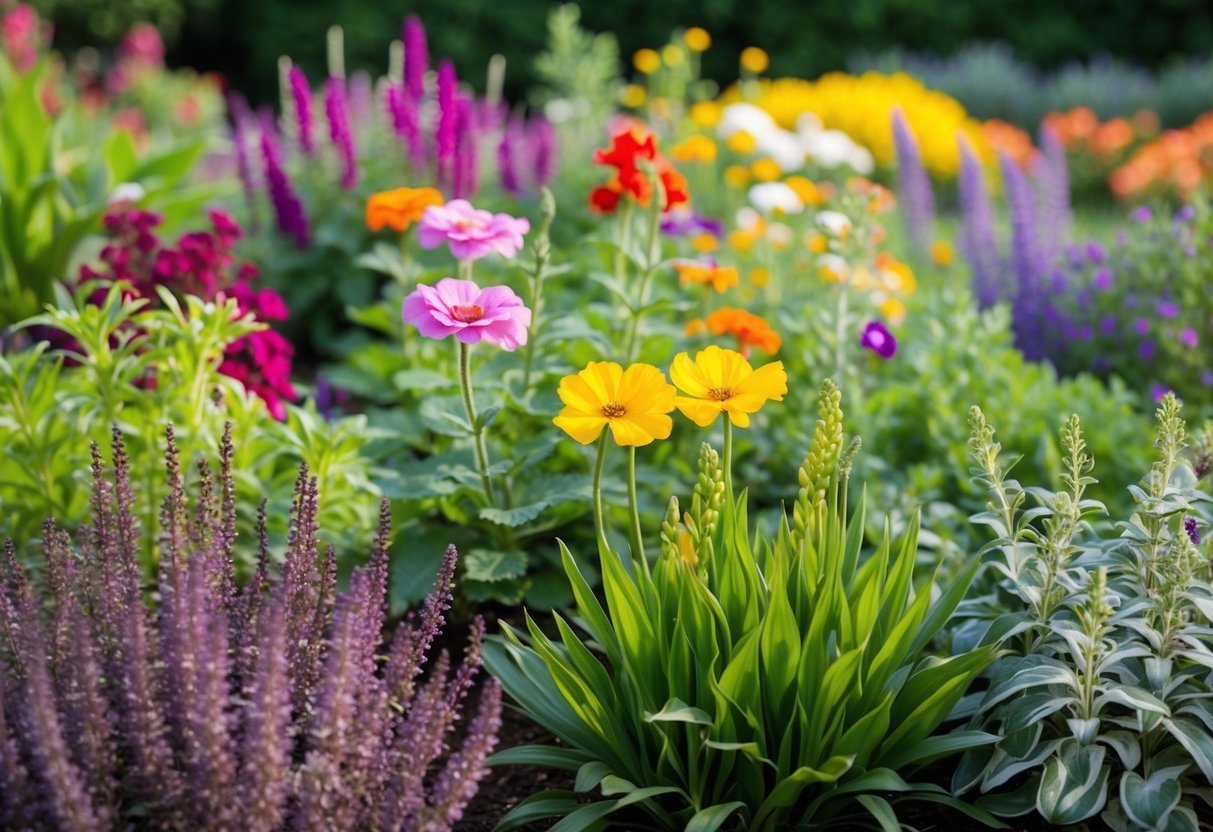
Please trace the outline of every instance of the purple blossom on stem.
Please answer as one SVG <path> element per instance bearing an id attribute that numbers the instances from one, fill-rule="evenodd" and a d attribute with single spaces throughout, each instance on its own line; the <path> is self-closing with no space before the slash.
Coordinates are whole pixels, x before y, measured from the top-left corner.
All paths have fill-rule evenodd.
<path id="1" fill-rule="evenodd" d="M 1012 321 L 1016 345 L 1029 360 L 1038 361 L 1046 358 L 1046 314 L 1054 311 L 1042 284 L 1042 259 L 1035 218 L 1034 198 L 1025 176 L 1015 161 L 1005 152 L 1000 151 L 1000 164 L 1011 218 L 1011 269 L 1016 281 L 1012 298 Z"/>
<path id="2" fill-rule="evenodd" d="M 306 77 L 302 70 L 296 65 L 292 64 L 288 72 L 288 76 L 296 120 L 297 134 L 300 145 L 306 155 L 310 157 L 316 153 L 316 146 L 313 133 L 312 94 Z"/>
<path id="3" fill-rule="evenodd" d="M 275 139 L 270 132 L 263 130 L 260 137 L 261 149 L 264 162 L 267 187 L 274 209 L 278 230 L 294 239 L 298 248 L 302 249 L 308 247 L 310 240 L 310 231 L 307 219 L 302 203 L 296 195 L 282 164 L 280 153 Z"/>
<path id="4" fill-rule="evenodd" d="M 250 226 L 255 230 L 258 225 L 256 206 L 257 187 L 248 142 L 248 136 L 255 119 L 243 97 L 233 93 L 228 96 L 228 106 L 232 116 L 233 125 L 232 130 L 233 148 L 238 176 L 249 212 Z"/>
<path id="5" fill-rule="evenodd" d="M 533 150 L 533 176 L 535 187 L 539 189 L 549 184 L 554 174 L 556 146 L 556 133 L 550 121 L 542 115 L 538 115 L 530 119 L 528 126 L 529 142 Z"/>
<path id="6" fill-rule="evenodd" d="M 1201 540 L 1197 519 L 1190 516 L 1183 519 L 1183 528 L 1190 540 L 1195 545 L 1199 545 Z"/>
<path id="7" fill-rule="evenodd" d="M 507 193 L 516 197 L 521 195 L 522 191 L 518 168 L 518 156 L 521 149 L 523 140 L 522 136 L 523 128 L 520 118 L 516 117 L 508 121 L 498 144 L 496 155 L 501 187 Z"/>
<path id="8" fill-rule="evenodd" d="M 326 84 L 325 107 L 329 125 L 330 140 L 338 152 L 342 166 L 340 184 L 343 189 L 350 190 L 357 185 L 357 166 L 353 135 L 350 126 L 345 83 L 343 79 L 335 77 L 329 77 Z"/>
<path id="9" fill-rule="evenodd" d="M 458 112 L 457 79 L 453 64 L 449 58 L 444 58 L 439 66 L 437 84 L 437 98 L 439 114 L 435 133 L 436 165 L 439 183 L 449 182 L 458 132 Z"/>
<path id="10" fill-rule="evenodd" d="M 452 162 L 453 174 L 452 191 L 455 198 L 469 198 L 475 195 L 478 185 L 478 166 L 476 132 L 473 116 L 473 103 L 469 98 L 459 97 L 457 103 L 456 138 Z"/>
<path id="11" fill-rule="evenodd" d="M 402 86 L 392 84 L 387 91 L 387 103 L 394 130 L 397 136 L 403 143 L 409 153 L 410 163 L 415 171 L 423 171 L 427 161 L 424 141 L 418 120 L 417 105 Z"/>
<path id="12" fill-rule="evenodd" d="M 419 18 L 414 15 L 409 15 L 404 22 L 402 38 L 404 49 L 404 60 L 403 75 L 404 87 L 413 101 L 418 103 L 424 96 L 424 79 L 429 67 L 429 56 L 425 29 Z"/>
<path id="13" fill-rule="evenodd" d="M 1032 175 L 1038 194 L 1038 235 L 1042 249 L 1042 255 L 1051 258 L 1068 238 L 1072 219 L 1070 199 L 1070 181 L 1065 148 L 1055 131 L 1043 125 L 1040 131 L 1041 152 L 1034 161 Z"/>
<path id="14" fill-rule="evenodd" d="M 959 193 L 963 219 L 963 227 L 960 239 L 961 248 L 972 269 L 974 296 L 982 309 L 995 305 L 1000 299 L 998 243 L 995 229 L 993 211 L 986 188 L 983 168 L 964 135 L 957 135 L 961 153 L 961 165 L 959 181 Z"/>
<path id="15" fill-rule="evenodd" d="M 884 324 L 879 321 L 871 321 L 865 327 L 860 338 L 860 345 L 886 360 L 891 359 L 895 354 L 898 346 L 896 339 Z"/>
<path id="16" fill-rule="evenodd" d="M 892 127 L 898 167 L 898 195 L 901 205 L 908 242 L 921 253 L 929 252 L 932 242 L 935 219 L 935 200 L 929 175 L 922 163 L 919 147 L 900 107 L 894 107 L 892 114 Z"/>

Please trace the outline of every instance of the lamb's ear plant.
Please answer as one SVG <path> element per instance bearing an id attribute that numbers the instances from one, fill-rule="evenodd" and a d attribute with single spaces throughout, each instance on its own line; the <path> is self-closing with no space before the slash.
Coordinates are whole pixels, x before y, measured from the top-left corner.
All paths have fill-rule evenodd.
<path id="1" fill-rule="evenodd" d="M 973 474 L 991 493 L 988 512 L 973 518 L 994 528 L 995 538 L 983 555 L 999 579 L 990 594 L 966 602 L 959 612 L 970 620 L 958 628 L 957 641 L 997 644 L 1003 652 L 991 667 L 988 687 L 968 700 L 973 729 L 999 733 L 999 745 L 968 750 L 952 780 L 956 792 L 978 790 L 977 804 L 1006 817 L 1037 810 L 1048 822 L 1066 826 L 1099 817 L 1116 832 L 1143 830 L 1197 832 L 1199 817 L 1213 806 L 1213 668 L 1213 602 L 1208 545 L 1200 547 L 1200 533 L 1208 517 L 1193 468 L 1184 458 L 1185 428 L 1178 400 L 1169 393 L 1157 410 L 1156 463 L 1139 485 L 1129 487 L 1137 510 L 1115 526 L 1091 520 L 1104 507 L 1083 497 L 1093 468 L 1077 417 L 1071 417 L 1060 434 L 1067 464 L 1059 491 L 1023 487 L 1008 476 L 1010 467 L 980 409 L 971 411 Z"/>
<path id="2" fill-rule="evenodd" d="M 497 754 L 494 763 L 536 763 L 576 771 L 576 792 L 547 790 L 524 801 L 501 821 L 498 830 L 514 829 L 539 818 L 563 816 L 559 830 L 596 829 L 610 822 L 631 829 L 801 829 L 862 824 L 897 829 L 897 806 L 913 799 L 940 802 L 992 821 L 986 813 L 963 806 L 937 785 L 912 779 L 916 769 L 949 754 L 993 741 L 982 730 L 935 734 L 994 653 L 990 647 L 941 658 L 924 651 L 960 602 L 973 570 L 951 587 L 913 583 L 917 525 L 896 541 L 886 532 L 873 549 L 864 550 L 864 498 L 852 512 L 847 505 L 848 477 L 859 440 L 844 441 L 839 392 L 827 381 L 820 398 L 821 419 L 803 466 L 794 511 L 773 530 L 750 529 L 745 492 L 735 498 L 717 452 L 704 443 L 689 512 L 671 499 L 656 562 L 626 562 L 607 544 L 600 553 L 604 606 L 571 552 L 562 548 L 563 563 L 577 602 L 571 617 L 555 616 L 556 639 L 527 617 L 527 634 L 510 629 L 486 645 L 486 664 L 522 709 L 562 741 L 562 746 L 525 746 Z"/>
<path id="3" fill-rule="evenodd" d="M 78 536 L 79 548 L 49 519 L 42 530 L 45 559 L 38 574 L 29 572 L 18 562 L 11 540 L 0 557 L 0 828 L 61 830 L 176 829 L 208 830 L 351 829 L 450 829 L 474 793 L 500 726 L 500 691 L 494 681 L 483 688 L 476 714 L 458 742 L 447 748 L 479 669 L 483 623 L 475 621 L 463 662 L 455 668 L 444 650 L 421 677 L 450 603 L 456 553 L 451 546 L 420 617 L 405 621 L 390 639 L 384 634 L 390 516 L 385 502 L 369 563 L 353 571 L 347 591 L 338 592 L 335 555 L 319 553 L 317 483 L 305 467 L 298 477 L 284 560 L 275 567 L 261 523 L 259 564 L 250 581 L 238 588 L 232 564 L 236 524 L 230 433 L 221 444 L 219 476 L 199 465 L 197 500 L 187 508 L 184 480 L 171 428 L 168 435 L 168 495 L 163 503 L 155 589 L 144 588 L 137 558 L 140 538 L 132 472 L 119 431 L 114 430 L 114 481 L 107 480 L 98 449 L 93 445 L 92 524 Z"/>

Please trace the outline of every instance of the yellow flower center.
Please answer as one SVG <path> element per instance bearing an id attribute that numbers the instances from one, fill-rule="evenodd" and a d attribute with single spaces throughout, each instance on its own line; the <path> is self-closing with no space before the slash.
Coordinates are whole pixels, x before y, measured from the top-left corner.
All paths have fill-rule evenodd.
<path id="1" fill-rule="evenodd" d="M 713 388 L 708 391 L 708 398 L 715 401 L 723 401 L 727 400 L 733 396 L 733 390 L 726 388 Z"/>
<path id="2" fill-rule="evenodd" d="M 602 415 L 609 419 L 618 418 L 625 416 L 627 412 L 627 408 L 623 405 L 616 402 L 610 402 L 602 406 Z"/>
<path id="3" fill-rule="evenodd" d="M 451 307 L 451 317 L 455 320 L 462 323 L 470 323 L 479 320 L 483 315 L 483 310 L 479 305 L 455 305 Z"/>

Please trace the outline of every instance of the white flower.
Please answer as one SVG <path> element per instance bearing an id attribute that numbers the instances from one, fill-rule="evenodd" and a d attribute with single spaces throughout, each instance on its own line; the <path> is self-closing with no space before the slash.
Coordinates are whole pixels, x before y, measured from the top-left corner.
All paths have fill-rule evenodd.
<path id="1" fill-rule="evenodd" d="M 145 197 L 145 189 L 140 184 L 133 182 L 126 182 L 116 186 L 107 199 L 107 204 L 112 205 L 120 203 L 137 203 Z"/>
<path id="2" fill-rule="evenodd" d="M 727 106 L 723 111 L 721 121 L 717 127 L 717 133 L 722 139 L 727 139 L 737 133 L 744 132 L 754 139 L 754 156 L 772 158 L 784 173 L 796 171 L 803 167 L 805 159 L 805 148 L 802 138 L 797 134 L 780 128 L 770 114 L 755 105 L 747 103 L 737 103 Z"/>
<path id="3" fill-rule="evenodd" d="M 760 211 L 767 214 L 778 212 L 785 214 L 798 214 L 802 212 L 804 207 L 803 202 L 792 188 L 783 182 L 768 182 L 753 185 L 749 191 L 749 199 L 752 205 Z"/>
<path id="4" fill-rule="evenodd" d="M 758 140 L 764 135 L 778 128 L 773 118 L 765 111 L 755 105 L 747 103 L 733 103 L 724 108 L 717 130 L 719 136 L 726 139 L 736 133 L 744 131 Z"/>
<path id="5" fill-rule="evenodd" d="M 744 206 L 739 208 L 735 216 L 735 223 L 738 228 L 744 230 L 748 230 L 757 226 L 761 220 L 761 216 L 755 209 L 748 206 Z"/>
<path id="6" fill-rule="evenodd" d="M 849 231 L 852 226 L 852 222 L 850 218 L 841 212 L 830 210 L 818 212 L 815 217 L 816 223 L 825 229 L 834 236 L 840 236 Z"/>
<path id="7" fill-rule="evenodd" d="M 831 253 L 824 253 L 818 259 L 819 267 L 827 270 L 841 280 L 845 280 L 848 276 L 850 269 L 849 265 L 845 259 L 839 255 Z"/>
<path id="8" fill-rule="evenodd" d="M 865 176 L 869 175 L 875 170 L 875 163 L 873 155 L 869 150 L 861 146 L 855 145 L 850 156 L 848 158 L 847 163 L 858 173 Z"/>
<path id="9" fill-rule="evenodd" d="M 766 232 L 766 239 L 778 248 L 786 247 L 791 244 L 794 236 L 792 228 L 785 223 L 775 222 L 769 225 Z"/>

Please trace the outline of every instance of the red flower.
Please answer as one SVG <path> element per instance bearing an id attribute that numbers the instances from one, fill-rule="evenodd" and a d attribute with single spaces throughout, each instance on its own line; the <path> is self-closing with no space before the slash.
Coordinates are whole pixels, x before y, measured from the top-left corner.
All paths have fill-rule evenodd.
<path id="1" fill-rule="evenodd" d="M 611 213 L 616 210 L 620 199 L 626 194 L 642 207 L 648 205 L 653 193 L 649 170 L 656 170 L 662 185 L 664 199 L 662 210 L 667 211 L 678 205 L 689 202 L 686 180 L 657 149 L 655 137 L 641 124 L 633 123 L 614 135 L 610 147 L 595 150 L 592 157 L 594 163 L 616 167 L 616 175 L 604 185 L 594 189 L 590 197 L 591 209 L 601 213 Z"/>

